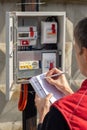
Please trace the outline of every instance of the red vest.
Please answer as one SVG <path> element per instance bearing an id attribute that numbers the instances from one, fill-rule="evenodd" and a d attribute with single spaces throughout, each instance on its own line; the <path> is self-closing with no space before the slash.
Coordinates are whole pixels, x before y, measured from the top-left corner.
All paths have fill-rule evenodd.
<path id="1" fill-rule="evenodd" d="M 70 128 L 70 130 L 87 130 L 87 78 L 82 84 L 81 88 L 76 92 L 73 94 L 67 96 L 63 98 L 62 98 L 54 103 L 52 106 L 56 107 L 63 115 L 67 122 Z"/>

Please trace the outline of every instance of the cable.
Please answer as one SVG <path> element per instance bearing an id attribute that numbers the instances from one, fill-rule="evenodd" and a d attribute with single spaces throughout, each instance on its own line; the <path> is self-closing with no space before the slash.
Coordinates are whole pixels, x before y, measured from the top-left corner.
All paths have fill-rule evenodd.
<path id="1" fill-rule="evenodd" d="M 21 84 L 21 88 L 19 100 L 18 105 L 18 109 L 21 111 L 23 111 L 25 108 L 27 104 L 28 96 L 28 84 Z"/>

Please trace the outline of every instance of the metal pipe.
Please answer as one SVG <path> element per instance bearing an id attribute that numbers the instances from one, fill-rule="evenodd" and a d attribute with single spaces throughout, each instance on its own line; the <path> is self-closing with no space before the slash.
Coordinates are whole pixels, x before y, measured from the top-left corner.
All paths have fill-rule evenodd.
<path id="1" fill-rule="evenodd" d="M 21 0 L 21 3 L 24 3 L 24 4 L 21 4 L 21 10 L 24 11 L 25 11 L 25 5 L 25 0 Z"/>
<path id="2" fill-rule="evenodd" d="M 39 6 L 40 0 L 36 0 L 36 4 L 37 2 L 36 7 L 36 11 L 39 11 Z"/>

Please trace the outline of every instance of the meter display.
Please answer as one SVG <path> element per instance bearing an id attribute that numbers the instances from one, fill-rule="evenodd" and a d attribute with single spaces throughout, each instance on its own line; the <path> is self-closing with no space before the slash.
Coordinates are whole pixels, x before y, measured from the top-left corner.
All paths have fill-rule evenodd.
<path id="1" fill-rule="evenodd" d="M 29 33 L 19 33 L 18 36 L 19 37 L 21 38 L 26 37 L 26 38 L 29 37 Z"/>

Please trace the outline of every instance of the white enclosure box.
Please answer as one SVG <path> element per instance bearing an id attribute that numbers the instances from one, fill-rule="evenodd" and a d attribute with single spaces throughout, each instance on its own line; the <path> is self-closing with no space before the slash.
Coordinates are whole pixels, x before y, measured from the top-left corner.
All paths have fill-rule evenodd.
<path id="1" fill-rule="evenodd" d="M 65 12 L 6 12 L 6 99 L 9 100 L 12 94 L 11 87 L 12 89 L 13 84 L 18 83 L 27 83 L 32 76 L 35 76 L 44 72 L 47 71 L 53 67 L 56 67 L 64 71 L 65 69 L 65 24 L 66 16 Z"/>
<path id="2" fill-rule="evenodd" d="M 55 43 L 53 44 L 57 43 L 57 22 L 50 22 L 44 21 L 46 22 L 41 22 L 41 44 L 45 44 L 50 43 L 48 44 L 53 43 Z M 53 32 L 52 26 L 54 26 L 54 30 Z"/>

